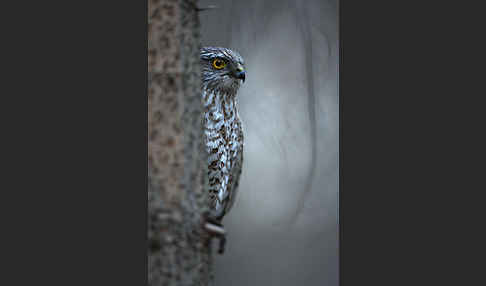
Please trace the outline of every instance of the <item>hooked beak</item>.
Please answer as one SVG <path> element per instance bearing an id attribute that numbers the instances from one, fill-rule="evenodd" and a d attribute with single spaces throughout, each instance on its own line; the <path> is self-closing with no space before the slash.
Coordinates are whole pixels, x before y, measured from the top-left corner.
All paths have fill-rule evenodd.
<path id="1" fill-rule="evenodd" d="M 243 80 L 244 83 L 245 79 L 245 71 L 239 71 L 241 72 L 237 72 L 235 75 L 236 78 L 239 79 Z"/>
<path id="2" fill-rule="evenodd" d="M 236 67 L 236 72 L 234 74 L 235 78 L 243 80 L 244 83 L 245 79 L 245 72 L 242 66 L 240 65 L 238 65 L 237 69 Z"/>

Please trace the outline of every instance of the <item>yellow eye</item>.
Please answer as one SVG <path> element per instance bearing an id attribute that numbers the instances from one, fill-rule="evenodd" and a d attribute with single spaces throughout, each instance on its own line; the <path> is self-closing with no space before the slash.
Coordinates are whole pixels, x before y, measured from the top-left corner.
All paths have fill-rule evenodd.
<path id="1" fill-rule="evenodd" d="M 218 58 L 213 60 L 212 64 L 215 69 L 221 69 L 225 67 L 226 65 L 225 61 L 221 59 Z"/>

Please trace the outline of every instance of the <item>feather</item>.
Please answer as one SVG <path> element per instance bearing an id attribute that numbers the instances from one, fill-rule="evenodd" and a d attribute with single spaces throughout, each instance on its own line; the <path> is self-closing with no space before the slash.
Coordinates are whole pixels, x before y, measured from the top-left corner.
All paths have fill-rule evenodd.
<path id="1" fill-rule="evenodd" d="M 236 98 L 240 83 L 239 79 L 230 77 L 232 67 L 242 66 L 244 62 L 239 54 L 229 49 L 212 47 L 206 47 L 201 50 L 201 60 L 203 68 L 202 79 L 202 97 L 205 108 L 204 121 L 204 138 L 208 154 L 210 211 L 211 218 L 221 221 L 225 214 L 229 212 L 233 205 L 235 200 L 242 170 L 243 156 L 243 133 L 241 121 L 239 116 Z M 217 57 L 227 60 L 228 69 L 218 70 L 212 67 L 211 60 Z"/>

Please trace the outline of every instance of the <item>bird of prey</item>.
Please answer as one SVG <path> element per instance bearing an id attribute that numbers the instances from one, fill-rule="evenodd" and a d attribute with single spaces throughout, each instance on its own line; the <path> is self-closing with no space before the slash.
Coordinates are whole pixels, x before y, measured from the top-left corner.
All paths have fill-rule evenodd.
<path id="1" fill-rule="evenodd" d="M 238 53 L 229 49 L 220 47 L 203 47 L 200 52 L 200 57 L 202 68 L 202 97 L 204 108 L 204 142 L 208 156 L 209 196 L 210 206 L 209 221 L 222 227 L 222 220 L 232 207 L 236 196 L 243 163 L 243 133 L 242 124 L 238 113 L 237 94 L 239 87 L 245 80 L 244 60 Z"/>

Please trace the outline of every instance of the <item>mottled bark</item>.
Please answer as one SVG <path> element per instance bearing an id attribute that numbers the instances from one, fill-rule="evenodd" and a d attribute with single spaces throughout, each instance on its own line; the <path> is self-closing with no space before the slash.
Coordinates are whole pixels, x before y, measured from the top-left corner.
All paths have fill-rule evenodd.
<path id="1" fill-rule="evenodd" d="M 207 171 L 202 146 L 202 124 L 201 120 L 202 106 L 200 95 L 199 38 L 199 24 L 195 1 L 169 0 L 149 0 L 148 51 L 149 78 L 148 105 L 148 120 L 149 124 L 148 137 L 149 164 L 148 185 L 148 285 L 208 285 L 210 275 L 211 257 L 208 236 L 203 227 L 204 218 L 208 211 L 207 197 L 203 194 L 203 186 L 207 183 L 205 177 Z"/>

